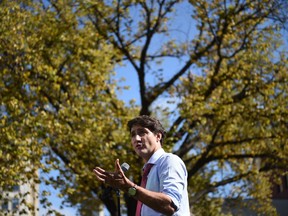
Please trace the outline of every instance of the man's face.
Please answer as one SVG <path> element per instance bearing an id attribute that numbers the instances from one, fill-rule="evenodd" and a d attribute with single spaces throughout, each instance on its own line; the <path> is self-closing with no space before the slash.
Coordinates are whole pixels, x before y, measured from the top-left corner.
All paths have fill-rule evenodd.
<path id="1" fill-rule="evenodd" d="M 161 142 L 160 144 L 161 135 L 160 133 L 156 134 L 156 135 L 147 128 L 138 125 L 134 125 L 131 129 L 131 141 L 135 152 L 147 162 L 149 159 L 153 154 L 155 152 L 160 148 L 161 148 Z"/>

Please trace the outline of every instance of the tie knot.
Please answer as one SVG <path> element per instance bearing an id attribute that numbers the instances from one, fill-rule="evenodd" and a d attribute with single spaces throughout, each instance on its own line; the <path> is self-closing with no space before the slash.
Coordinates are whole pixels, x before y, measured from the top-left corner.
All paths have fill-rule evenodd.
<path id="1" fill-rule="evenodd" d="M 149 163 L 147 164 L 146 164 L 143 170 L 143 177 L 147 177 L 147 176 L 149 173 L 154 164 Z"/>

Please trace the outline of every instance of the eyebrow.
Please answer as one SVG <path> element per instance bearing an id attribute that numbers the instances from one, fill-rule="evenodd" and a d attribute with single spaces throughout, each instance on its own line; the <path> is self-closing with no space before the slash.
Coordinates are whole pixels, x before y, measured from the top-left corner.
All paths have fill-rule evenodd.
<path id="1" fill-rule="evenodd" d="M 130 134 L 138 132 L 147 132 L 149 131 L 145 128 L 137 128 L 139 129 L 131 130 Z"/>

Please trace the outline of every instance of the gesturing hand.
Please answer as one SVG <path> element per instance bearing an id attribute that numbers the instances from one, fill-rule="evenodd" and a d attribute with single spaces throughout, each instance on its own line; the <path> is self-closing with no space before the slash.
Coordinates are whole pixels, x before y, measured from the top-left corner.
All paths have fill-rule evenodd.
<path id="1" fill-rule="evenodd" d="M 125 190 L 133 185 L 133 184 L 125 175 L 122 169 L 121 168 L 119 161 L 119 159 L 118 158 L 115 162 L 115 168 L 114 172 L 108 172 L 103 169 L 99 167 L 95 167 L 93 170 L 93 171 L 95 174 L 98 181 L 105 183 L 114 188 Z"/>

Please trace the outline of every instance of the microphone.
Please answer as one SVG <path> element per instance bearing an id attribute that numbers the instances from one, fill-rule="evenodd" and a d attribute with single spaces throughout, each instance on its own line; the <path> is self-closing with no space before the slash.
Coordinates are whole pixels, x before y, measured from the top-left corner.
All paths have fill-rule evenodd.
<path id="1" fill-rule="evenodd" d="M 121 168 L 124 173 L 128 171 L 130 167 L 129 164 L 128 164 L 124 162 L 121 166 Z"/>

